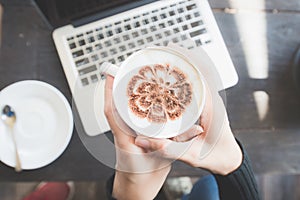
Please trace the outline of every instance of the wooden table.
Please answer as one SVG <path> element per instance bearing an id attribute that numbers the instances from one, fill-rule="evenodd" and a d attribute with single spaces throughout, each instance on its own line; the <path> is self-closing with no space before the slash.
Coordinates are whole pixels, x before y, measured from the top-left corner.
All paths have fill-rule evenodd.
<path id="1" fill-rule="evenodd" d="M 291 67 L 290 63 L 294 52 L 300 43 L 300 3 L 296 0 L 281 1 L 277 0 L 267 0 L 263 5 L 261 0 L 248 1 L 230 0 L 231 4 L 227 1 L 211 0 L 210 3 L 214 9 L 214 13 L 240 78 L 238 85 L 227 90 L 227 108 L 232 127 L 236 135 L 245 145 L 253 161 L 255 173 L 300 173 L 300 161 L 299 157 L 300 143 L 300 98 L 297 94 L 291 78 Z M 0 89 L 14 82 L 27 79 L 34 79 L 44 81 L 58 88 L 67 98 L 71 103 L 71 94 L 55 49 L 50 30 L 30 0 L 0 0 L 4 7 L 2 43 L 0 54 Z M 54 162 L 50 165 L 37 170 L 27 171 L 18 174 L 4 164 L 0 164 L 0 181 L 79 180 L 104 180 L 114 171 L 105 166 L 92 157 L 81 142 L 75 129 L 71 142 L 65 152 Z M 174 166 L 171 175 L 175 176 L 188 175 L 198 175 L 204 172 L 199 169 L 194 169 L 178 162 Z M 262 78 L 250 77 L 248 72 L 251 67 L 266 68 L 267 77 Z M 263 106 L 260 120 L 257 108 L 260 104 L 269 106 Z M 255 62 L 258 58 L 259 62 Z"/>

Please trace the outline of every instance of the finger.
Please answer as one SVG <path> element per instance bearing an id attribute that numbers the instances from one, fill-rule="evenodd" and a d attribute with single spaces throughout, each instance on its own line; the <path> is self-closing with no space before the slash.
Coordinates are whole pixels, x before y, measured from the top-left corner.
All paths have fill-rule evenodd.
<path id="1" fill-rule="evenodd" d="M 106 78 L 105 87 L 105 93 L 104 111 L 106 117 L 109 124 L 112 130 L 116 125 L 113 118 L 113 114 L 112 114 L 114 109 L 113 107 L 112 90 L 114 78 L 108 75 Z"/>
<path id="2" fill-rule="evenodd" d="M 193 125 L 189 130 L 179 135 L 172 138 L 170 139 L 177 142 L 185 142 L 190 140 L 204 132 L 203 128 L 201 126 L 197 125 Z"/>
<path id="3" fill-rule="evenodd" d="M 213 111 L 212 96 L 211 92 L 209 87 L 206 87 L 206 96 L 205 105 L 200 117 L 200 124 L 202 128 L 203 126 L 204 131 L 207 131 L 209 128 L 211 124 L 211 122 Z"/>
<path id="4" fill-rule="evenodd" d="M 135 140 L 135 144 L 139 147 L 145 150 L 145 152 L 149 153 L 150 156 L 159 157 L 175 160 L 180 158 L 191 146 L 194 140 L 193 139 L 187 142 L 175 142 L 171 140 L 167 139 L 161 139 L 149 138 L 141 136 L 137 136 Z"/>
<path id="5" fill-rule="evenodd" d="M 122 149 L 127 149 L 127 151 L 130 144 L 134 144 L 134 133 L 125 123 L 121 118 L 118 113 L 114 105 L 112 95 L 114 78 L 112 76 L 108 75 L 107 76 L 105 86 L 105 101 L 104 106 L 105 115 L 106 117 L 112 132 L 115 137 L 115 144 Z"/>
<path id="6" fill-rule="evenodd" d="M 140 147 L 146 150 L 151 151 L 158 151 L 164 149 L 170 142 L 170 140 L 166 139 L 157 139 L 140 136 L 137 136 L 135 139 L 135 144 Z"/>

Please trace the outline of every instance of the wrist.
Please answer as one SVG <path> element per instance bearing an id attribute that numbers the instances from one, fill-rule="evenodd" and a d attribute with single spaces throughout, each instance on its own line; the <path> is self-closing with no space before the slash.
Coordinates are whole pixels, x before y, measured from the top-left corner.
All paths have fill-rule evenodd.
<path id="1" fill-rule="evenodd" d="M 243 155 L 241 150 L 237 143 L 231 149 L 229 153 L 222 160 L 219 167 L 216 171 L 217 174 L 223 175 L 227 175 L 239 168 L 242 163 L 243 159 Z"/>
<path id="2" fill-rule="evenodd" d="M 171 166 L 166 167 L 152 172 L 146 173 L 127 173 L 129 172 L 116 171 L 113 185 L 112 196 L 117 199 L 120 200 L 134 199 L 139 200 L 139 199 L 144 200 L 151 200 L 155 198 L 162 186 L 170 170 Z"/>
<path id="3" fill-rule="evenodd" d="M 234 171 L 239 168 L 242 163 L 243 159 L 243 155 L 242 151 L 233 134 L 232 133 L 232 132 L 230 128 L 226 131 L 230 132 L 223 135 L 221 139 L 221 145 L 226 148 L 222 148 L 220 154 L 219 161 L 215 168 L 214 173 L 222 175 L 226 175 Z"/>
<path id="4" fill-rule="evenodd" d="M 137 176 L 137 174 L 130 173 L 124 172 L 116 171 L 114 179 L 112 194 L 113 197 L 119 200 L 133 199 L 133 198 L 138 200 L 142 198 L 138 196 L 140 195 L 134 191 L 139 191 L 139 186 L 138 182 L 133 178 Z"/>

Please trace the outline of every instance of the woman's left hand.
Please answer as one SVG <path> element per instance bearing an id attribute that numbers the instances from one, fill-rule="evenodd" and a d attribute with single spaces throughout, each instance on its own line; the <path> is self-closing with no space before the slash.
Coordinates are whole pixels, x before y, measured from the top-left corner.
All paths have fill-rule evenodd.
<path id="1" fill-rule="evenodd" d="M 135 134 L 123 121 L 118 114 L 113 104 L 112 95 L 113 77 L 107 76 L 105 88 L 105 114 L 114 137 L 116 152 L 116 171 L 113 188 L 113 197 L 119 199 L 144 199 L 142 200 L 152 199 L 156 196 L 163 184 L 171 168 L 171 161 L 160 156 L 156 156 L 151 152 L 147 152 L 142 148 L 135 144 Z"/>

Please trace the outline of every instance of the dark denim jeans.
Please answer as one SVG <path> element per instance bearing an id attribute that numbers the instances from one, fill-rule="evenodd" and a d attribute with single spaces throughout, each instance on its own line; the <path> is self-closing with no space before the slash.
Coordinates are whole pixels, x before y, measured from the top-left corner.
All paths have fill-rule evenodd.
<path id="1" fill-rule="evenodd" d="M 182 200 L 219 200 L 219 196 L 218 187 L 217 183 L 213 175 L 208 175 L 198 180 L 194 185 L 190 193 L 191 194 L 184 195 L 182 198 Z"/>

